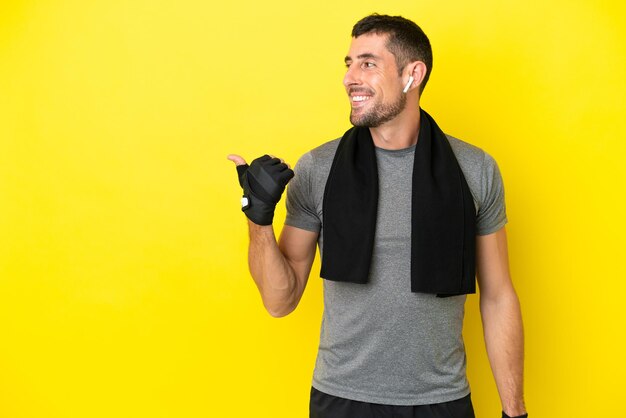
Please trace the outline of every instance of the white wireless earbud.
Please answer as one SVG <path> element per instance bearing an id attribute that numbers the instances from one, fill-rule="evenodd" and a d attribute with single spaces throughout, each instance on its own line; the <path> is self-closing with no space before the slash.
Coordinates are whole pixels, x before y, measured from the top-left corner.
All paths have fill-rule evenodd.
<path id="1" fill-rule="evenodd" d="M 411 76 L 410 76 L 408 81 L 406 85 L 403 90 L 403 93 L 407 93 L 410 87 L 414 80 L 415 79 Z"/>

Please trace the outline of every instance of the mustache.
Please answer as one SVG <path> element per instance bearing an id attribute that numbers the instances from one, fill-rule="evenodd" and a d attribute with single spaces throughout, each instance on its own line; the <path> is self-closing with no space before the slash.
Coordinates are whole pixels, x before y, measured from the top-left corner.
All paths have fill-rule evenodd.
<path id="1" fill-rule="evenodd" d="M 364 93 L 368 95 L 374 95 L 374 91 L 371 90 L 366 88 L 351 88 L 348 90 L 348 94 L 351 95 L 355 93 L 357 93 L 355 94 Z"/>

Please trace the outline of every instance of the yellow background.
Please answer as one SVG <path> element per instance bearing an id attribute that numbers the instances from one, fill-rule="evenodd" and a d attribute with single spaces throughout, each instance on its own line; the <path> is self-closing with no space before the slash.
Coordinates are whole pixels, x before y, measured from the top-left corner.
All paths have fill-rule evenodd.
<path id="1" fill-rule="evenodd" d="M 4 1 L 0 4 L 0 418 L 147 417 L 305 417 L 319 333 L 322 303 L 317 261 L 301 306 L 291 315 L 278 321 L 265 313 L 246 266 L 247 229 L 239 207 L 240 192 L 228 153 L 238 152 L 250 159 L 271 152 L 293 163 L 306 151 L 345 132 L 349 108 L 341 83 L 351 26 L 371 11 L 403 15 L 421 24 L 434 46 L 434 70 L 422 103 L 445 131 L 485 149 L 498 160 L 506 185 L 511 269 L 522 304 L 526 333 L 526 401 L 534 417 L 577 417 L 626 416 L 623 405 L 626 342 L 624 303 L 626 290 L 624 201 L 626 134 L 626 17 L 620 1 L 385 1 L 307 2 L 102 0 Z M 500 405 L 484 350 L 476 296 L 470 296 L 466 306 L 465 334 L 469 376 L 477 417 L 499 417 Z M 285 206 L 281 203 L 276 217 L 281 225 Z"/>

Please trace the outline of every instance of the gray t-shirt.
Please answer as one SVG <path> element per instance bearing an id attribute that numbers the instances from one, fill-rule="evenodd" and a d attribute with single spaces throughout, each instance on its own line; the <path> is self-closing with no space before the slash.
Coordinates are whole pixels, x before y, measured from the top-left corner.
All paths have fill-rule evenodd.
<path id="1" fill-rule="evenodd" d="M 466 362 L 462 331 L 465 295 L 441 298 L 431 294 L 412 293 L 410 289 L 412 168 L 415 146 L 401 150 L 376 149 L 379 178 L 379 202 L 373 255 L 368 284 L 358 284 L 324 280 L 324 309 L 317 360 L 312 384 L 316 389 L 329 394 L 358 401 L 396 405 L 417 405 L 444 402 L 460 398 L 471 392 L 466 376 Z M 287 191 L 287 225 L 320 233 L 318 243 L 321 252 L 323 247 L 322 206 L 325 185 L 339 140 L 334 140 L 320 146 L 301 157 L 295 167 L 296 174 Z M 447 137 L 471 190 L 477 213 L 477 234 L 485 235 L 496 231 L 507 223 L 502 180 L 494 159 L 479 148 L 452 137 Z"/>

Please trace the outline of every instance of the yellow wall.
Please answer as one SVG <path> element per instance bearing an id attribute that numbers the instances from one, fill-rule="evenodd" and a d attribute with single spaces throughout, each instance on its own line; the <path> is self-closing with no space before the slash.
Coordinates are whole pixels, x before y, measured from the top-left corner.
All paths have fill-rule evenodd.
<path id="1" fill-rule="evenodd" d="M 512 273 L 521 299 L 526 331 L 526 399 L 533 416 L 556 417 L 626 416 L 619 403 L 624 388 L 626 327 L 623 301 L 626 290 L 624 199 L 626 33 L 624 6 L 618 1 L 385 1 L 308 2 L 232 2 L 125 0 L 5 0 L 0 5 L 0 418 L 169 417 L 305 417 L 321 316 L 321 280 L 314 275 L 298 310 L 280 321 L 266 315 L 246 267 L 247 233 L 234 169 L 225 154 L 239 152 L 249 158 L 271 152 L 294 163 L 300 155 L 323 141 L 338 137 L 348 126 L 348 106 L 341 83 L 352 23 L 373 11 L 403 15 L 418 22 L 431 38 L 435 56 L 434 71 L 422 104 L 446 131 L 486 149 L 499 163 L 506 184 Z M 473 398 L 478 417 L 499 417 L 500 405 L 484 351 L 476 296 L 469 297 L 465 333 Z M 277 219 L 285 218 L 282 204 Z"/>

